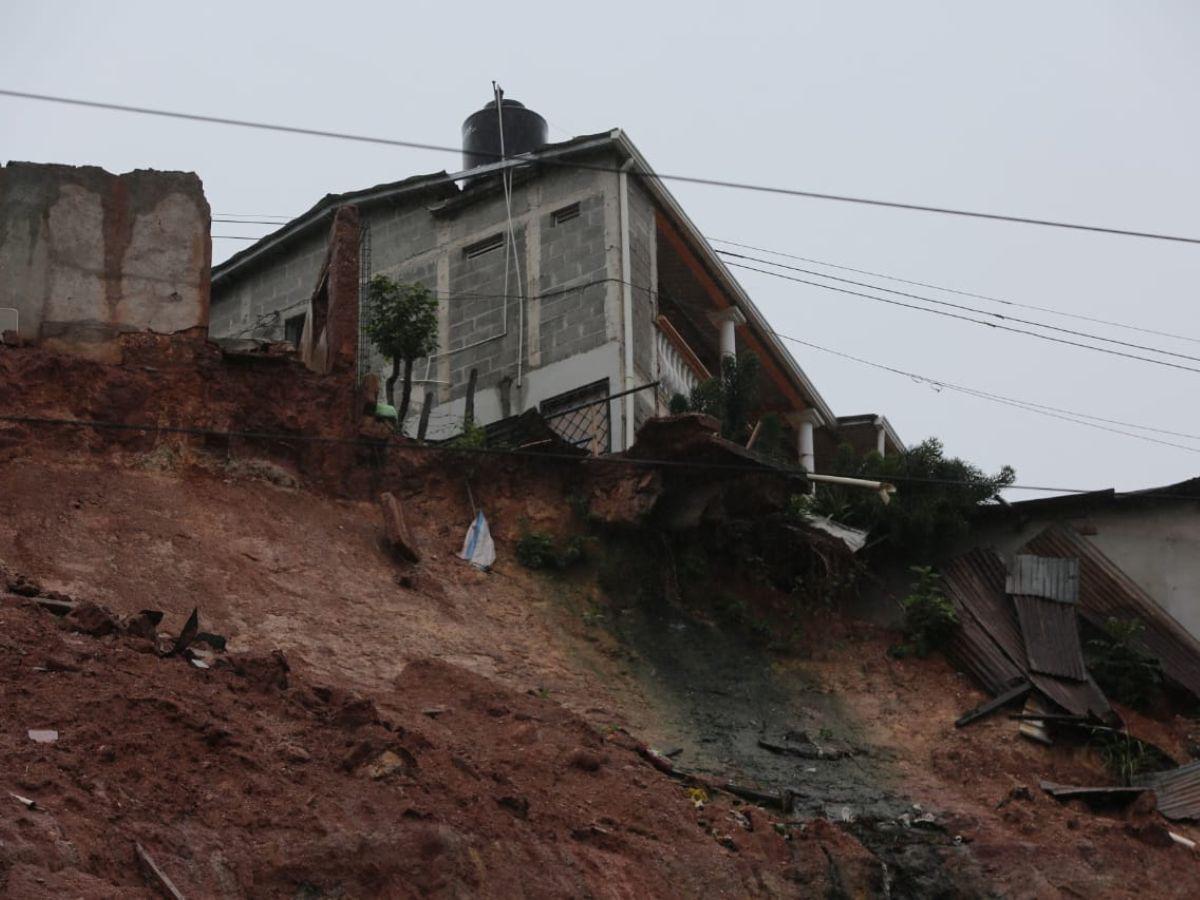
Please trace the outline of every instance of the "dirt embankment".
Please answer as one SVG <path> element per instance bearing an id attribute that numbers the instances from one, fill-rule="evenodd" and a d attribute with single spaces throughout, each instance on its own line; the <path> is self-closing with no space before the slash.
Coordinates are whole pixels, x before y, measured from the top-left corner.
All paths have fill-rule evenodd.
<path id="1" fill-rule="evenodd" d="M 870 858 L 852 838 L 831 828 L 813 827 L 784 840 L 763 813 L 716 799 L 698 811 L 680 786 L 642 760 L 622 733 L 602 734 L 552 701 L 514 692 L 459 667 L 436 661 L 411 662 L 389 690 L 375 695 L 390 712 L 383 716 L 373 701 L 286 669 L 278 656 L 236 656 L 205 672 L 179 658 L 159 659 L 143 641 L 112 635 L 99 639 L 67 632 L 50 614 L 9 602 L 0 607 L 0 701 L 5 711 L 0 746 L 0 894 L 16 898 L 155 896 L 135 861 L 139 843 L 187 897 L 538 896 L 746 896 L 829 890 L 832 858 L 840 861 L 837 877 L 861 890 L 874 878 Z M 43 744 L 27 738 L 27 729 L 54 729 L 58 740 Z M 29 809 L 9 791 L 36 802 Z"/>

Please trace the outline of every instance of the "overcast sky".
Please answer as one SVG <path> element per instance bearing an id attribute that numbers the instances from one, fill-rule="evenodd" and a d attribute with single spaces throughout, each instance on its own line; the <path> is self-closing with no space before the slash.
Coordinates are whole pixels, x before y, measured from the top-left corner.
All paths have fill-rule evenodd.
<path id="1" fill-rule="evenodd" d="M 1200 4 L 1193 2 L 826 3 L 545 4 L 152 2 L 84 3 L 8 0 L 0 8 L 0 87 L 453 145 L 464 117 L 489 99 L 491 79 L 550 120 L 553 140 L 622 126 L 658 171 L 1200 237 L 1200 52 Z M 670 187 L 707 235 L 913 279 L 1200 339 L 1200 246 L 1015 225 L 680 184 Z M 777 330 L 872 361 L 1005 396 L 1171 431 L 1200 435 L 1196 412 L 1200 374 L 1094 353 L 749 273 L 738 275 Z M 297 214 L 324 195 L 459 165 L 455 156 L 93 111 L 0 97 L 0 159 L 197 171 L 215 214 Z M 838 415 L 882 411 L 908 443 L 936 434 L 950 451 L 989 469 L 1011 463 L 1023 484 L 1084 488 L 1157 486 L 1200 474 L 1200 438 L 1156 437 L 1198 448 L 1191 453 L 944 391 L 814 350 L 795 348 L 799 361 Z M 916 292 L 1200 357 L 1200 344 L 1095 325 L 909 287 Z M 265 234 L 263 226 L 217 224 L 214 234 Z M 246 243 L 214 240 L 214 262 Z"/>

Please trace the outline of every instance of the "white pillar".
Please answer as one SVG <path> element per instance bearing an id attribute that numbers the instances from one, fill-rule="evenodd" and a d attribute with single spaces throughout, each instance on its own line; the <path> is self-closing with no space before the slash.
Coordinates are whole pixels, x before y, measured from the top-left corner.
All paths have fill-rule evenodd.
<path id="1" fill-rule="evenodd" d="M 710 314 L 710 320 L 720 328 L 720 353 L 722 360 L 726 358 L 736 358 L 737 353 L 736 344 L 736 327 L 746 323 L 744 315 L 737 309 L 732 306 Z"/>
<path id="2" fill-rule="evenodd" d="M 797 448 L 799 462 L 807 472 L 813 472 L 815 468 L 815 452 L 814 429 L 824 424 L 823 418 L 817 410 L 809 409 L 798 413 L 792 413 L 788 415 L 788 419 L 797 432 L 798 437 Z"/>
<path id="3" fill-rule="evenodd" d="M 882 457 L 886 455 L 886 436 L 884 427 L 881 421 L 876 421 L 877 434 L 876 449 L 878 454 Z"/>

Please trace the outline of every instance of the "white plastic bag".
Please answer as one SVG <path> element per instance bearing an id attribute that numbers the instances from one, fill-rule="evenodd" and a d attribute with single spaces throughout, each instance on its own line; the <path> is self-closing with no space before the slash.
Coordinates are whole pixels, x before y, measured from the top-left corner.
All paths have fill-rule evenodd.
<path id="1" fill-rule="evenodd" d="M 459 556 L 479 569 L 487 569 L 494 563 L 496 554 L 494 544 L 487 521 L 481 509 L 466 533 L 462 550 Z"/>

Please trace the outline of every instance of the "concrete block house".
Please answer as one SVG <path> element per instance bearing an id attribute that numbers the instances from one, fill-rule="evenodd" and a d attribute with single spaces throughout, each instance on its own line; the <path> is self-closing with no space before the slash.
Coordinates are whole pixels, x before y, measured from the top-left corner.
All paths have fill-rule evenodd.
<path id="1" fill-rule="evenodd" d="M 618 129 L 548 144 L 544 119 L 515 101 L 503 99 L 503 123 L 493 101 L 464 123 L 464 171 L 438 172 L 322 199 L 312 209 L 213 268 L 211 336 L 296 341 L 322 260 L 330 218 L 341 205 L 356 204 L 363 224 L 362 280 L 381 274 L 427 285 L 439 298 L 439 350 L 414 367 L 413 407 L 404 430 L 413 435 L 425 396 L 432 398 L 429 437 L 445 437 L 460 432 L 469 373 L 476 371 L 475 418 L 479 425 L 537 408 L 564 437 L 597 453 L 627 449 L 644 420 L 666 413 L 670 399 L 718 372 L 724 355 L 751 349 L 762 361 L 763 410 L 780 413 L 799 461 L 812 471 L 844 441 L 889 453 L 903 446 L 881 415 L 837 417 L 747 295 L 626 134 Z M 381 373 L 391 368 L 363 343 L 365 365 Z"/>

